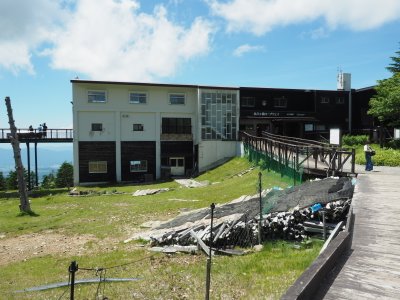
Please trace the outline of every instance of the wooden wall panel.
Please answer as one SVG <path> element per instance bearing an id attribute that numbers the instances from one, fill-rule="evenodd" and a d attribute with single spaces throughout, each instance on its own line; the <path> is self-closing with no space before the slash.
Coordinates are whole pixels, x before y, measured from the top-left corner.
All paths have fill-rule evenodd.
<path id="1" fill-rule="evenodd" d="M 115 142 L 79 142 L 79 174 L 80 182 L 84 183 L 87 182 L 116 182 L 116 172 L 115 149 Z M 89 161 L 107 161 L 107 173 L 101 174 L 95 174 L 89 173 Z"/>

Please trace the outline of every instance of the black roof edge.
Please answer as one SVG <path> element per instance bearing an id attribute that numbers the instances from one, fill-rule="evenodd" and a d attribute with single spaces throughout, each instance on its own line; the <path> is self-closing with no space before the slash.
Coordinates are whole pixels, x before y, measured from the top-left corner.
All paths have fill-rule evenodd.
<path id="1" fill-rule="evenodd" d="M 148 86 L 171 87 L 184 87 L 189 88 L 212 89 L 239 90 L 241 89 L 266 90 L 279 90 L 294 91 L 315 92 L 319 91 L 320 92 L 345 92 L 341 90 L 328 90 L 324 89 L 304 88 L 284 88 L 262 87 L 244 87 L 222 86 L 200 85 L 178 84 L 153 83 L 137 82 L 110 81 L 101 81 L 89 80 L 71 79 L 70 82 L 73 83 L 101 84 L 126 85 L 137 85 Z M 371 86 L 358 89 L 352 89 L 352 91 L 359 92 L 368 90 L 375 89 L 375 86 Z"/>
<path id="2" fill-rule="evenodd" d="M 356 89 L 356 92 L 359 92 L 369 90 L 375 90 L 376 85 L 373 86 L 365 87 L 364 88 Z"/>

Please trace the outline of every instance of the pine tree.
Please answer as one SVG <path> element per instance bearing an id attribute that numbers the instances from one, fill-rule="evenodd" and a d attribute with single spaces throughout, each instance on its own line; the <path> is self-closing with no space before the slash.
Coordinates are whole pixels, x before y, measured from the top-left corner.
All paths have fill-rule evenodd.
<path id="1" fill-rule="evenodd" d="M 392 63 L 390 63 L 388 67 L 385 68 L 394 74 L 399 73 L 400 73 L 400 50 L 395 52 L 398 55 L 396 56 L 391 57 Z"/>
<path id="2" fill-rule="evenodd" d="M 73 186 L 73 165 L 67 162 L 64 162 L 60 167 L 57 172 L 56 179 L 56 186 L 59 187 L 65 187 L 69 188 Z"/>
<path id="3" fill-rule="evenodd" d="M 56 177 L 53 172 L 47 175 L 44 175 L 42 181 L 41 186 L 46 189 L 55 188 L 56 186 Z"/>
<path id="4" fill-rule="evenodd" d="M 4 177 L 3 172 L 0 172 L 0 190 L 5 190 L 6 188 L 6 181 Z"/>
<path id="5" fill-rule="evenodd" d="M 6 178 L 6 186 L 7 190 L 16 190 L 18 189 L 18 185 L 17 172 L 15 171 L 10 171 Z"/>

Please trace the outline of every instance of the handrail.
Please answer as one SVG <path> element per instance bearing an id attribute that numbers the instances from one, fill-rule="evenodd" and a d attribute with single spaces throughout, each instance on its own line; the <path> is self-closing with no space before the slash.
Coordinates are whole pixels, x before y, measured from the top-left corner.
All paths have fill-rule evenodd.
<path id="1" fill-rule="evenodd" d="M 309 170 L 318 170 L 318 163 L 323 164 L 324 168 L 327 167 L 326 174 L 329 175 L 329 173 L 333 175 L 337 172 L 343 171 L 344 164 L 351 158 L 351 173 L 354 173 L 355 153 L 354 148 L 350 151 L 339 147 L 324 143 L 304 139 L 281 136 L 264 132 L 263 131 L 263 136 L 254 136 L 246 132 L 241 132 L 242 138 L 244 142 L 249 144 L 254 148 L 259 151 L 265 152 L 266 155 L 278 154 L 280 163 L 281 161 L 281 157 L 286 165 L 289 159 L 295 158 L 297 162 L 294 169 L 298 170 L 306 162 Z M 310 168 L 310 160 L 313 161 L 314 166 Z"/>
<path id="2" fill-rule="evenodd" d="M 55 140 L 60 139 L 73 139 L 73 129 L 52 128 L 45 130 L 34 129 L 24 128 L 17 129 L 17 134 L 20 139 L 51 139 Z M 0 130 L 0 140 L 8 140 L 11 133 L 10 129 L 2 128 Z"/>

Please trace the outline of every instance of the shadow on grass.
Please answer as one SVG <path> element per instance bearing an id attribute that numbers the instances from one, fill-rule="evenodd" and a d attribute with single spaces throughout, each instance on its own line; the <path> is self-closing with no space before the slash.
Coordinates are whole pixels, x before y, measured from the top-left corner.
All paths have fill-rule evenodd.
<path id="1" fill-rule="evenodd" d="M 36 217 L 40 216 L 40 215 L 31 210 L 27 211 L 22 211 L 16 216 L 19 217 L 26 217 L 24 216 Z"/>

